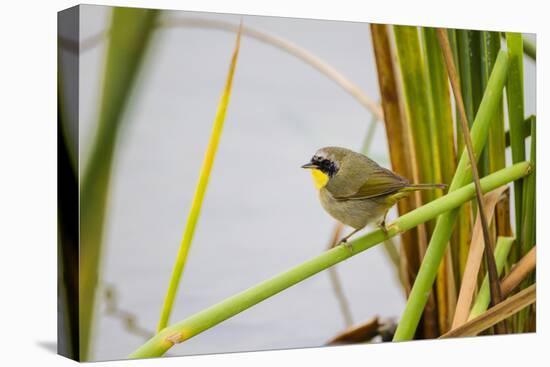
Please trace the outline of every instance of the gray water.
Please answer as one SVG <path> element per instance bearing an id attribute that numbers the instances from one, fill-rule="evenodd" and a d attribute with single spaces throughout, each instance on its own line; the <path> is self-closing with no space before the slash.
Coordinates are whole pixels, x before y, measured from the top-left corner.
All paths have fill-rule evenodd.
<path id="1" fill-rule="evenodd" d="M 335 221 L 321 209 L 309 174 L 300 168 L 320 146 L 337 145 L 359 149 L 371 119 L 368 111 L 326 77 L 296 58 L 250 38 L 243 37 L 231 101 L 210 182 L 171 320 L 180 320 L 320 253 L 326 248 Z M 149 53 L 124 118 L 124 127 L 118 142 L 106 226 L 101 281 L 116 286 L 120 308 L 135 314 L 140 325 L 152 331 L 156 326 L 187 216 L 218 101 L 224 83 L 235 38 L 235 34 L 214 30 L 183 28 L 160 29 L 156 31 Z M 170 355 L 181 355 L 319 346 L 346 327 L 326 271 L 322 272 L 172 349 Z M 322 58 L 356 83 L 375 101 L 380 99 L 368 23 L 359 23 L 244 16 L 244 24 L 288 39 Z M 390 263 L 382 248 L 376 247 L 337 267 L 356 323 L 365 321 L 376 315 L 383 317 L 400 317 L 405 300 Z M 80 132 L 81 162 L 86 162 L 96 124 L 105 46 L 104 40 L 80 56 Z M 119 319 L 105 314 L 104 299 L 99 299 L 93 358 L 99 360 L 123 358 L 145 340 L 126 331 Z M 81 6 L 81 40 L 108 28 L 110 7 Z M 370 156 L 388 167 L 387 147 L 382 126 L 377 129 Z M 240 16 L 183 12 L 177 11 L 168 15 L 227 20 L 238 24 Z M 534 70 L 525 74 L 534 84 Z M 528 109 L 534 110 L 534 99 Z"/>

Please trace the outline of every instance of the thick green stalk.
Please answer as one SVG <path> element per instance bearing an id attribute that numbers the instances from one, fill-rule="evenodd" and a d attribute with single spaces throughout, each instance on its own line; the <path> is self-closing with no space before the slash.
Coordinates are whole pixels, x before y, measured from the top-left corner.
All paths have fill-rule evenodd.
<path id="1" fill-rule="evenodd" d="M 460 289 L 460 280 L 462 277 L 469 247 L 469 241 L 471 237 L 470 232 L 470 221 L 468 215 L 471 211 L 469 207 L 463 206 L 460 211 L 456 226 L 451 242 L 451 256 L 456 289 Z M 463 95 L 464 100 L 464 94 L 459 55 L 459 47 L 457 39 L 457 30 L 448 28 L 447 33 L 453 56 L 453 60 L 458 72 L 458 77 Z M 446 176 L 448 167 L 442 167 L 442 173 L 446 184 L 450 183 L 456 169 L 457 159 L 457 152 L 462 151 L 462 148 L 458 148 L 458 139 L 464 139 L 460 135 L 456 135 L 456 141 L 453 141 L 454 150 L 453 169 L 450 178 Z M 459 122 L 460 112 L 456 108 L 455 115 L 456 121 Z M 444 166 L 448 166 L 447 160 L 445 158 L 443 161 Z M 461 124 L 457 123 L 457 128 Z M 461 129 L 456 131 L 460 133 Z"/>
<path id="2" fill-rule="evenodd" d="M 393 171 L 405 177 L 415 178 L 413 163 L 416 159 L 414 150 L 409 139 L 410 135 L 406 119 L 402 110 L 402 101 L 403 97 L 399 87 L 398 75 L 391 48 L 389 33 L 389 26 L 377 24 L 371 24 L 370 28 L 380 91 L 381 101 L 383 109 L 385 129 L 387 141 L 391 142 L 388 147 Z M 413 275 L 417 272 L 420 260 L 418 243 L 423 235 L 415 228 L 401 235 L 402 262 L 404 278 L 407 282 L 406 289 L 410 288 Z M 398 202 L 397 207 L 400 215 L 411 211 L 418 206 L 416 196 L 412 195 Z"/>
<path id="3" fill-rule="evenodd" d="M 454 29 L 449 28 L 447 31 L 449 41 L 453 55 L 453 61 L 457 67 L 457 69 L 459 65 L 458 50 L 458 45 L 457 41 L 456 30 Z"/>
<path id="4" fill-rule="evenodd" d="M 491 124 L 486 150 L 486 155 L 487 160 L 484 164 L 487 173 L 493 172 L 506 166 L 506 156 L 505 152 L 506 146 L 505 137 L 504 114 L 503 107 L 501 98 L 494 120 Z M 499 32 L 482 32 L 482 87 L 485 89 L 489 76 L 501 46 L 501 40 Z M 512 234 L 510 220 L 509 196 L 500 202 L 495 209 L 495 225 L 497 236 L 509 236 Z"/>
<path id="5" fill-rule="evenodd" d="M 523 223 L 522 227 L 523 229 L 521 245 L 521 255 L 522 257 L 530 251 L 533 246 L 535 246 L 536 224 L 536 138 L 536 118 L 532 117 L 531 126 L 530 161 L 532 168 L 532 174 L 524 180 L 523 205 L 524 210 L 523 215 Z"/>
<path id="6" fill-rule="evenodd" d="M 521 33 L 506 33 L 506 40 L 510 62 L 510 70 L 506 88 L 510 135 L 510 142 L 512 157 L 512 162 L 517 162 L 525 160 L 525 140 L 523 132 L 524 122 L 524 101 L 523 68 L 523 42 Z M 515 217 L 516 225 L 516 237 L 520 240 L 524 237 L 522 236 L 523 200 L 523 181 L 514 182 Z M 521 246 L 518 246 L 516 254 L 517 259 L 521 258 Z"/>
<path id="7" fill-rule="evenodd" d="M 480 174 L 485 175 L 501 168 L 505 166 L 504 141 L 504 120 L 501 101 L 494 118 L 494 122 L 491 124 L 488 141 L 480 159 Z M 500 49 L 500 37 L 498 32 L 480 31 L 480 77 L 480 87 L 483 92 L 486 88 L 489 77 L 498 53 Z"/>
<path id="8" fill-rule="evenodd" d="M 423 57 L 418 28 L 410 26 L 394 26 L 395 41 L 402 80 L 403 91 L 409 126 L 409 130 L 412 137 L 412 144 L 415 154 L 415 159 L 417 177 L 410 177 L 415 181 L 427 183 L 438 183 L 440 179 L 439 153 L 437 144 L 433 139 L 434 135 L 433 128 L 433 117 L 431 111 L 430 91 L 426 87 L 428 83 L 426 64 Z M 434 294 L 425 309 L 423 335 L 427 337 L 436 337 L 438 333 L 437 308 Z M 431 221 L 425 224 L 425 231 L 419 230 L 420 235 L 417 244 L 421 257 L 425 250 L 426 244 L 432 230 L 434 223 Z M 432 200 L 436 197 L 436 190 L 425 190 L 419 193 L 423 204 Z"/>
<path id="9" fill-rule="evenodd" d="M 487 172 L 493 172 L 502 168 L 505 166 L 505 137 L 504 118 L 501 99 L 495 115 L 494 122 L 491 124 L 487 146 L 488 157 L 487 168 Z M 500 38 L 498 32 L 482 32 L 482 88 L 485 89 L 497 55 L 500 49 Z"/>
<path id="10" fill-rule="evenodd" d="M 80 343 L 81 361 L 88 359 L 95 300 L 95 293 L 98 281 L 104 223 L 114 153 L 124 111 L 154 28 L 155 20 L 159 11 L 118 7 L 113 10 L 110 40 L 108 44 L 98 127 L 89 161 L 83 173 L 80 191 L 80 282 L 79 286 L 80 308 Z"/>
<path id="11" fill-rule="evenodd" d="M 477 296 L 469 315 L 468 320 L 470 320 L 478 316 L 487 310 L 490 302 L 490 293 L 488 276 L 486 275 L 480 288 Z M 513 237 L 499 237 L 495 249 L 495 257 L 498 274 L 501 274 L 512 246 L 515 240 Z"/>
<path id="12" fill-rule="evenodd" d="M 535 245 L 536 237 L 536 119 L 533 117 L 531 124 L 531 134 L 530 159 L 532 167 L 532 174 L 530 174 L 528 179 L 524 179 L 523 191 L 523 208 L 522 237 L 520 245 L 521 249 L 520 253 L 523 258 Z M 528 308 L 521 311 L 518 315 L 518 328 L 516 331 L 520 333 L 528 330 L 528 322 L 532 316 L 532 309 Z M 534 282 L 535 278 L 534 274 L 530 274 L 521 284 L 521 289 L 525 288 Z"/>
<path id="13" fill-rule="evenodd" d="M 458 51 L 458 56 L 459 62 L 458 66 L 461 85 L 461 89 L 464 105 L 470 126 L 470 128 L 475 116 L 475 112 L 473 96 L 473 90 L 471 76 L 471 71 L 472 67 L 470 57 L 471 42 L 468 30 L 457 30 L 456 32 Z M 457 116 L 456 122 L 457 138 L 457 152 L 461 152 L 464 147 L 462 128 L 459 122 L 459 117 Z"/>
<path id="14" fill-rule="evenodd" d="M 466 30 L 455 30 L 456 42 L 456 53 L 455 57 L 458 61 L 457 66 L 458 66 L 462 97 L 467 117 L 470 127 L 475 117 L 475 112 L 471 71 L 472 67 L 471 63 L 470 54 L 472 46 L 471 41 L 470 32 Z M 472 209 L 472 205 L 469 203 L 460 209 L 459 218 L 458 218 L 456 235 L 458 243 L 458 279 L 462 278 L 468 255 L 471 235 Z M 457 155 L 464 150 L 464 140 L 458 108 L 456 111 L 456 135 Z"/>
<path id="15" fill-rule="evenodd" d="M 184 320 L 165 328 L 131 354 L 128 358 L 144 358 L 161 356 L 176 343 L 180 343 L 206 330 L 280 292 L 324 270 L 380 243 L 388 237 L 393 237 L 399 234 L 461 205 L 475 196 L 475 189 L 473 184 L 469 184 L 406 214 L 400 217 L 387 227 L 387 236 L 379 229 L 350 242 L 352 248 L 351 252 L 344 246 L 338 246 L 319 255 L 274 277 L 220 302 Z M 483 192 L 488 192 L 521 178 L 528 174 L 530 170 L 529 162 L 523 162 L 507 168 L 483 178 L 481 184 Z"/>
<path id="16" fill-rule="evenodd" d="M 398 60 L 401 72 L 406 100 L 406 105 L 409 118 L 414 148 L 416 154 L 419 177 L 420 182 L 429 183 L 433 183 L 435 178 L 433 166 L 433 152 L 437 147 L 432 140 L 431 124 L 430 103 L 428 90 L 425 87 L 427 80 L 425 73 L 425 67 L 422 55 L 418 28 L 410 26 L 393 26 L 398 56 Z M 426 190 L 422 192 L 423 202 L 429 202 L 433 196 L 433 192 Z"/>
<path id="17" fill-rule="evenodd" d="M 408 340 L 413 337 L 437 273 L 438 268 L 451 235 L 456 218 L 459 210 L 453 210 L 442 215 L 438 219 L 427 251 L 418 273 L 402 317 L 395 334 L 394 340 Z M 508 70 L 508 57 L 506 53 L 501 51 L 499 54 L 471 130 L 471 135 L 474 154 L 477 158 L 487 139 L 489 127 L 501 97 Z M 471 180 L 471 171 L 469 158 L 467 153 L 464 149 L 454 177 L 449 189 L 449 193 L 463 186 Z"/>
<path id="18" fill-rule="evenodd" d="M 473 111 L 474 116 L 476 115 L 479 107 L 484 90 L 482 83 L 482 51 L 481 47 L 482 37 L 482 31 L 468 30 L 467 32 L 469 41 L 467 55 L 470 61 L 470 70 L 471 92 Z M 484 168 L 487 161 L 486 155 L 482 149 L 478 156 L 478 169 L 481 176 L 485 175 L 487 172 Z M 472 125 L 473 118 L 468 117 L 468 122 Z M 475 202 L 473 203 L 474 215 L 476 210 Z"/>
<path id="19" fill-rule="evenodd" d="M 168 323 L 186 261 L 191 245 L 196 227 L 200 214 L 214 161 L 224 125 L 225 117 L 231 94 L 232 84 L 240 46 L 241 28 L 239 28 L 225 85 L 219 102 L 212 129 L 209 142 L 204 157 L 192 202 L 176 259 L 170 281 L 161 312 L 161 314 L 157 328 L 158 331 L 162 330 Z"/>
<path id="20" fill-rule="evenodd" d="M 456 168 L 456 158 L 451 101 L 446 67 L 436 33 L 436 28 L 423 27 L 422 32 L 426 64 L 426 74 L 428 78 L 431 106 L 431 123 L 430 130 L 432 134 L 433 148 L 433 156 L 434 181 L 450 184 Z M 442 262 L 437 279 L 436 293 L 437 297 L 439 325 L 441 334 L 446 332 L 450 326 L 451 316 L 451 311 L 448 300 L 456 298 L 456 294 L 451 294 L 451 288 L 448 283 L 449 279 L 448 275 L 454 268 L 451 263 L 451 255 Z M 458 255 L 458 248 L 456 241 L 452 244 L 453 253 Z M 435 193 L 435 197 L 439 197 L 443 193 Z"/>
<path id="21" fill-rule="evenodd" d="M 472 86 L 472 95 L 474 111 L 476 115 L 484 92 L 484 89 L 482 83 L 482 56 L 481 52 L 482 32 L 473 30 L 469 30 L 468 32 L 470 39 L 470 47 L 469 54 L 471 67 L 470 70 L 470 75 Z"/>
<path id="22" fill-rule="evenodd" d="M 440 174 L 443 183 L 450 184 L 456 168 L 456 157 L 451 99 L 446 69 L 440 47 L 437 38 L 435 28 L 423 27 L 422 31 L 425 49 L 425 56 L 431 101 L 432 114 L 431 125 L 432 140 L 434 144 L 439 150 L 437 160 L 441 167 Z"/>

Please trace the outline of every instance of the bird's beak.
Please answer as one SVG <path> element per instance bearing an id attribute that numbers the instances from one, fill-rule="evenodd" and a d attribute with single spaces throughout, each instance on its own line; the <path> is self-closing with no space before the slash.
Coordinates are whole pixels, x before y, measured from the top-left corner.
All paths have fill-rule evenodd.
<path id="1" fill-rule="evenodd" d="M 307 163 L 301 166 L 301 168 L 308 169 L 315 169 L 319 167 L 317 165 L 310 162 Z"/>

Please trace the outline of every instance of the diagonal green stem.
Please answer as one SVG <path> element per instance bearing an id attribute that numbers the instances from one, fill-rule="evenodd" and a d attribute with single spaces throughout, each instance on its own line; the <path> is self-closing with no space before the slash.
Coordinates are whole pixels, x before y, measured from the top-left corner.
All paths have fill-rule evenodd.
<path id="1" fill-rule="evenodd" d="M 332 266 L 372 247 L 386 239 L 382 230 L 376 230 L 351 242 L 352 252 L 344 246 L 338 246 L 319 255 L 291 269 L 248 289 L 164 329 L 132 353 L 128 358 L 138 358 L 157 357 L 161 356 L 176 343 L 182 342 L 206 330 L 280 292 Z M 472 199 L 475 194 L 474 184 L 469 184 L 406 214 L 400 217 L 388 227 L 387 237 L 393 237 L 401 233 L 457 207 Z M 526 161 L 499 171 L 486 177 L 481 180 L 481 187 L 484 192 L 488 192 L 525 176 L 530 172 L 530 164 Z"/>

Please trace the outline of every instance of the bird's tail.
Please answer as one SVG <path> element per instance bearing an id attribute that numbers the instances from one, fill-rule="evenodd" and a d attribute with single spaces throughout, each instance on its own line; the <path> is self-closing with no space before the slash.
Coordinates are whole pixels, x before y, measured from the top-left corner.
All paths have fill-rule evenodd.
<path id="1" fill-rule="evenodd" d="M 427 190 L 439 189 L 443 190 L 447 188 L 447 184 L 412 184 L 410 185 L 403 190 L 408 191 Z"/>

